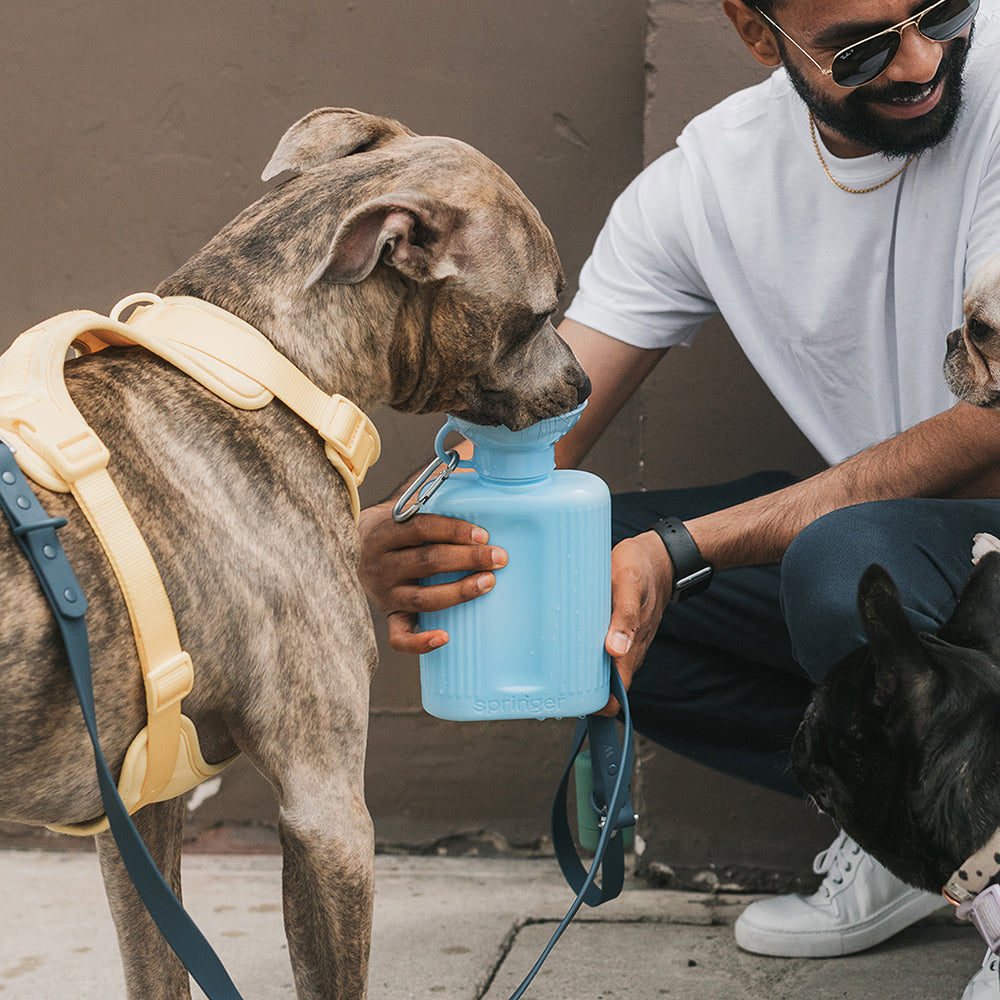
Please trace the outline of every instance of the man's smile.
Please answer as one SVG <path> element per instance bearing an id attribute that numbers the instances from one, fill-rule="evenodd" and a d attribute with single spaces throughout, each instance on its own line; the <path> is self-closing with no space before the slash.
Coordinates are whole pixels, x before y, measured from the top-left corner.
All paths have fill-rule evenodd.
<path id="1" fill-rule="evenodd" d="M 900 119 L 916 118 L 928 113 L 936 107 L 940 101 L 944 90 L 944 80 L 940 79 L 936 82 L 932 81 L 920 90 L 912 94 L 871 99 L 869 103 L 883 114 L 889 117 Z"/>

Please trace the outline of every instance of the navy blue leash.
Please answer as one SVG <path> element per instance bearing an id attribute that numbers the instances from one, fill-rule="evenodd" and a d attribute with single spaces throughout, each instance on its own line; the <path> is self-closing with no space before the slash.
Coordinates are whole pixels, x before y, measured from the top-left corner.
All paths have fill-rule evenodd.
<path id="1" fill-rule="evenodd" d="M 67 523 L 64 518 L 50 518 L 24 477 L 9 446 L 0 437 L 0 503 L 16 538 L 33 568 L 58 623 L 94 753 L 101 796 L 115 841 L 138 893 L 164 938 L 210 1000 L 243 1000 L 214 951 L 184 909 L 155 864 L 122 801 L 101 750 L 97 730 L 86 621 L 87 602 L 55 532 Z"/>
<path id="2" fill-rule="evenodd" d="M 636 819 L 630 798 L 629 787 L 633 758 L 633 728 L 626 692 L 617 670 L 611 666 L 611 691 L 620 703 L 624 729 L 620 745 L 618 739 L 618 725 L 615 719 L 593 715 L 581 718 L 577 724 L 568 761 L 553 801 L 551 826 L 554 850 L 563 875 L 577 896 L 533 967 L 509 1000 L 520 1000 L 566 928 L 583 904 L 595 907 L 620 895 L 624 882 L 624 829 L 634 826 Z M 584 868 L 572 837 L 567 814 L 567 792 L 574 763 L 585 741 L 589 741 L 594 783 L 591 807 L 598 813 L 601 831 L 590 870 Z M 601 875 L 600 886 L 595 880 L 599 871 Z"/>

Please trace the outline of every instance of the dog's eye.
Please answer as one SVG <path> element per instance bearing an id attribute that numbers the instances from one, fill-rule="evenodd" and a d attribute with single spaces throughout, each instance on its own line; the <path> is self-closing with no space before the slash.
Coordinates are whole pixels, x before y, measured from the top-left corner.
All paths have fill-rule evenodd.
<path id="1" fill-rule="evenodd" d="M 992 333 L 992 328 L 986 323 L 976 317 L 972 317 L 968 320 L 967 327 L 969 338 L 976 342 L 983 342 L 989 338 Z"/>

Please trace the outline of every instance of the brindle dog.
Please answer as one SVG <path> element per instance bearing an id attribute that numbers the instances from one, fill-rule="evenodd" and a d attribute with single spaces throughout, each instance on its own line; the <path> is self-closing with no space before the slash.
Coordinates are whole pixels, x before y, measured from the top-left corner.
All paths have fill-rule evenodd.
<path id="1" fill-rule="evenodd" d="M 326 460 L 321 439 L 278 401 L 254 412 L 234 409 L 191 379 L 139 348 L 111 348 L 68 364 L 67 384 L 78 407 L 113 453 L 109 470 L 151 548 L 175 612 L 180 639 L 196 665 L 196 682 L 182 709 L 197 725 L 206 761 L 220 761 L 240 749 L 273 786 L 280 808 L 285 924 L 300 1000 L 365 997 L 371 924 L 373 836 L 362 788 L 370 678 L 377 658 L 367 603 L 357 580 L 358 540 L 344 483 Z M 407 412 L 449 411 L 482 423 L 504 423 L 516 429 L 576 406 L 590 392 L 588 379 L 549 321 L 563 280 L 554 243 L 534 208 L 506 174 L 474 149 L 453 139 L 417 136 L 397 122 L 344 109 L 319 109 L 288 129 L 263 175 L 266 180 L 288 171 L 291 176 L 238 216 L 155 291 L 206 299 L 254 326 L 324 391 L 343 394 L 368 411 L 382 402 Z M 0 639 L 0 817 L 28 824 L 72 824 L 103 812 L 91 753 L 56 625 L 35 579 L 4 521 L 0 526 L 2 631 Z M 126 607 L 102 549 L 71 497 L 37 490 L 46 509 L 69 522 L 59 535 L 88 598 L 94 684 L 102 746 L 114 773 L 145 718 L 144 691 Z M 188 977 L 151 923 L 128 880 L 109 833 L 97 836 L 106 887 L 118 931 L 130 999 L 187 998 Z M 135 821 L 170 883 L 179 891 L 182 801 L 176 800 L 140 809 Z"/>

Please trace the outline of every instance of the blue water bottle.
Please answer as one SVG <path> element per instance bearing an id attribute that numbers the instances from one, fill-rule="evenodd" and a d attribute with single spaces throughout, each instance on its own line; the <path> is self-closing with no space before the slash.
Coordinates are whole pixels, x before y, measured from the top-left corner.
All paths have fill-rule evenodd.
<path id="1" fill-rule="evenodd" d="M 450 416 L 437 436 L 434 447 L 440 461 L 472 469 L 446 478 L 425 505 L 427 511 L 467 520 L 489 531 L 490 541 L 509 552 L 509 564 L 497 571 L 495 589 L 473 601 L 440 611 L 419 614 L 420 630 L 445 629 L 450 637 L 448 644 L 420 657 L 422 704 L 427 713 L 447 720 L 541 719 L 585 715 L 603 708 L 609 696 L 610 660 L 603 647 L 610 616 L 610 496 L 606 484 L 598 477 L 579 470 L 555 470 L 554 445 L 578 420 L 583 407 L 539 422 L 517 433 L 505 427 L 484 427 Z M 456 453 L 444 453 L 444 438 L 453 429 L 473 441 L 472 462 L 458 462 Z M 461 574 L 439 574 L 424 583 L 451 582 Z"/>

